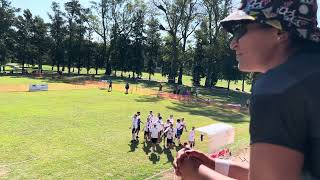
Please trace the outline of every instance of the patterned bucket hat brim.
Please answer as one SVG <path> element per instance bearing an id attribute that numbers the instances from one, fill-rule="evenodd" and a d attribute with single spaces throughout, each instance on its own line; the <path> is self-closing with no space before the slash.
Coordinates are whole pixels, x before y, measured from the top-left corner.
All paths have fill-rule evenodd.
<path id="1" fill-rule="evenodd" d="M 270 25 L 280 30 L 292 33 L 297 36 L 303 39 L 310 40 L 319 43 L 320 41 L 320 30 L 317 26 L 317 4 L 316 0 L 247 0 L 243 2 L 242 7 L 232 13 L 220 22 L 223 28 L 232 33 L 235 25 L 241 24 L 245 22 L 255 22 Z"/>

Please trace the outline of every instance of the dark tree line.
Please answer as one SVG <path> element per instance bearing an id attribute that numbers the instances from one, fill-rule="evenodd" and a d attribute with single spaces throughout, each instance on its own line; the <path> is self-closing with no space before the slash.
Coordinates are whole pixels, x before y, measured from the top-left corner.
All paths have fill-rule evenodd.
<path id="1" fill-rule="evenodd" d="M 37 71 L 42 72 L 42 65 L 52 65 L 52 71 L 56 69 L 57 73 L 80 73 L 82 69 L 86 69 L 87 73 L 93 68 L 98 75 L 98 69 L 104 69 L 105 76 L 121 72 L 121 77 L 124 72 L 131 72 L 133 77 L 140 77 L 143 71 L 149 73 L 149 80 L 155 72 L 159 72 L 168 77 L 168 82 L 182 84 L 183 74 L 192 75 L 194 86 L 200 86 L 201 79 L 205 77 L 205 87 L 213 87 L 219 79 L 234 80 L 245 80 L 247 76 L 238 71 L 234 55 L 227 45 L 231 37 L 222 30 L 219 21 L 228 15 L 232 5 L 231 0 L 166 0 L 150 1 L 146 3 L 142 0 L 97 0 L 91 3 L 91 7 L 83 7 L 78 0 L 71 0 L 63 4 L 54 1 L 51 6 L 51 11 L 48 15 L 51 22 L 45 22 L 40 16 L 34 16 L 29 9 L 22 10 L 13 7 L 9 0 L 0 0 L 0 72 L 4 71 L 7 63 L 21 63 L 22 73 L 26 73 L 26 65 L 37 67 Z"/>

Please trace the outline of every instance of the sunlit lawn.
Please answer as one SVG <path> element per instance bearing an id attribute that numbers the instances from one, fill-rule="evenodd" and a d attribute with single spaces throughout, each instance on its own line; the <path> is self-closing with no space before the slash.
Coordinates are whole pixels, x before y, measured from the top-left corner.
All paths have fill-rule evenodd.
<path id="1" fill-rule="evenodd" d="M 231 148 L 235 150 L 248 143 L 248 116 L 244 113 L 212 105 L 208 106 L 194 103 L 186 103 L 159 98 L 152 96 L 142 96 L 135 93 L 127 95 L 115 90 L 111 93 L 97 89 L 81 90 L 37 92 L 32 93 L 26 92 L 13 93 L 13 92 L 0 93 L 0 168 L 6 172 L 1 178 L 10 179 L 95 179 L 99 178 L 110 179 L 144 179 L 158 172 L 172 167 L 173 156 L 175 157 L 176 149 L 170 151 L 163 148 L 162 144 L 157 153 L 151 153 L 147 144 L 141 139 L 137 145 L 130 143 L 131 133 L 129 127 L 131 123 L 131 116 L 137 111 L 142 111 L 142 120 L 145 121 L 148 112 L 152 109 L 155 113 L 160 112 L 165 119 L 172 113 L 177 118 L 182 117 L 186 118 L 188 129 L 192 126 L 198 127 L 219 122 L 231 123 L 236 129 L 236 142 Z M 24 78 L 0 77 L 0 86 L 6 84 L 37 83 L 43 81 Z M 197 148 L 207 152 L 208 150 L 207 141 L 200 143 L 197 135 Z M 185 133 L 182 140 L 187 140 L 187 134 Z M 228 96 L 220 94 L 221 100 Z"/>

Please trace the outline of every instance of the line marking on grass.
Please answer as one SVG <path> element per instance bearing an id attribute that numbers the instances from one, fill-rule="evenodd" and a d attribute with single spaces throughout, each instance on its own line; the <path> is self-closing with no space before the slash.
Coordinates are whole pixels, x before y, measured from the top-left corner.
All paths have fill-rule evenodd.
<path id="1" fill-rule="evenodd" d="M 154 175 L 150 177 L 145 179 L 145 180 L 149 180 L 162 174 L 169 171 L 173 170 L 173 168 L 171 168 L 166 170 L 165 170 Z M 174 178 L 175 180 L 175 175 Z"/>

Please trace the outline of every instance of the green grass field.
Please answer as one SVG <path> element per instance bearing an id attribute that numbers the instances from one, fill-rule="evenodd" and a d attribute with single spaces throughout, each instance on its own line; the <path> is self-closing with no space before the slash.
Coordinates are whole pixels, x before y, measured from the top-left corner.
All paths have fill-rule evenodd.
<path id="1" fill-rule="evenodd" d="M 170 151 L 162 148 L 162 144 L 157 153 L 150 153 L 149 145 L 140 140 L 139 144 L 130 144 L 131 132 L 129 128 L 132 115 L 137 111 L 142 112 L 142 120 L 145 121 L 148 112 L 152 109 L 155 113 L 160 112 L 165 119 L 172 113 L 176 118 L 185 117 L 188 128 L 194 126 L 198 127 L 219 122 L 229 123 L 236 128 L 236 143 L 229 147 L 234 151 L 247 145 L 249 140 L 248 127 L 249 118 L 247 114 L 213 105 L 209 106 L 193 103 L 186 103 L 149 96 L 143 96 L 135 94 L 126 95 L 121 92 L 114 91 L 110 93 L 97 89 L 74 90 L 39 92 L 10 92 L 0 93 L 0 178 L 9 179 L 144 179 L 164 170 L 172 167 L 172 162 L 177 149 Z M 33 79 L 18 77 L 0 77 L 0 86 L 9 85 L 48 82 L 45 80 Z M 208 93 L 204 92 L 203 96 L 213 98 L 223 102 L 237 102 L 242 101 L 238 94 Z M 197 149 L 208 151 L 207 141 L 196 143 Z M 181 138 L 187 141 L 187 133 Z"/>

